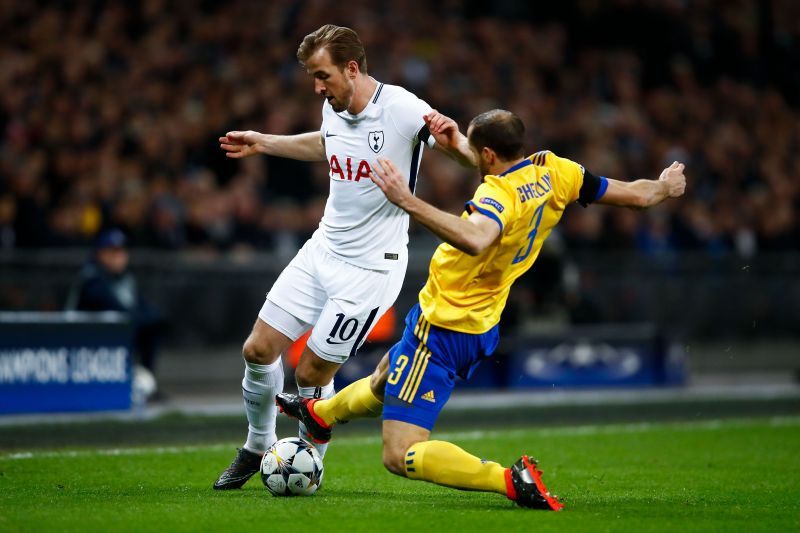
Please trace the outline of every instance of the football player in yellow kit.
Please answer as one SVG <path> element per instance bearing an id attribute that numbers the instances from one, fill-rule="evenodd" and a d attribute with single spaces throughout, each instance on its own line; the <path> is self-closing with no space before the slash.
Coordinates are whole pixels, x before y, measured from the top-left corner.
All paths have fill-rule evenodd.
<path id="1" fill-rule="evenodd" d="M 328 400 L 312 400 L 281 393 L 276 399 L 282 411 L 303 421 L 316 441 L 328 442 L 332 425 L 358 417 L 383 415 L 384 465 L 394 474 L 456 488 L 501 493 L 522 506 L 557 511 L 563 505 L 545 489 L 536 461 L 524 455 L 511 468 L 473 456 L 452 443 L 428 439 L 439 413 L 450 396 L 456 375 L 467 380 L 481 361 L 492 354 L 499 340 L 498 323 L 513 282 L 533 265 L 548 235 L 559 221 L 566 206 L 576 201 L 585 206 L 594 203 L 643 208 L 683 194 L 685 188 L 684 165 L 676 162 L 662 172 L 658 180 L 617 181 L 593 175 L 578 164 L 546 150 L 524 158 L 524 126 L 516 114 L 496 109 L 473 118 L 468 129 L 468 142 L 480 161 L 479 167 L 484 178 L 461 217 L 446 213 L 415 197 L 395 165 L 390 160 L 378 159 L 372 179 L 389 199 L 445 241 L 432 256 L 427 283 L 419 294 L 419 303 L 408 313 L 403 337 L 382 360 L 373 375 L 352 384 Z M 431 124 L 431 132 L 439 128 L 439 121 Z"/>

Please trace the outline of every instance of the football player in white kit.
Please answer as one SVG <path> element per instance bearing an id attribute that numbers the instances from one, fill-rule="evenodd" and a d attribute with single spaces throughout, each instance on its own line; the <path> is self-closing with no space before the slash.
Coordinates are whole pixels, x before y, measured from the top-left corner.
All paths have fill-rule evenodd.
<path id="1" fill-rule="evenodd" d="M 230 465 L 214 484 L 214 489 L 236 489 L 258 471 L 263 453 L 275 442 L 276 394 L 282 392 L 284 378 L 281 354 L 312 326 L 313 330 L 295 373 L 300 396 L 328 398 L 334 394 L 333 378 L 340 365 L 354 355 L 378 319 L 393 304 L 401 288 L 407 265 L 408 215 L 386 199 L 369 177 L 376 157 L 389 158 L 406 171 L 410 189 L 414 191 L 424 143 L 442 150 L 465 166 L 475 166 L 474 156 L 455 122 L 431 109 L 429 105 L 401 87 L 380 83 L 368 75 L 365 50 L 356 33 L 350 29 L 327 24 L 305 37 L 297 52 L 298 60 L 314 78 L 315 92 L 324 97 L 321 131 L 289 136 L 279 136 L 250 132 L 230 132 L 220 139 L 221 148 L 232 158 L 266 154 L 308 161 L 327 161 L 330 167 L 330 190 L 321 224 L 274 283 L 242 350 L 246 365 L 242 388 L 249 426 L 247 440 Z M 313 441 L 301 423 L 300 436 Z M 318 444 L 318 450 L 324 455 L 327 444 Z"/>

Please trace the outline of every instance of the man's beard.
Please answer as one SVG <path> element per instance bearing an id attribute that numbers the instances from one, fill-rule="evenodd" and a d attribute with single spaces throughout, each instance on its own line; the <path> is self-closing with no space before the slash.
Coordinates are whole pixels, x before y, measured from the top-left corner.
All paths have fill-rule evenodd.
<path id="1" fill-rule="evenodd" d="M 352 102 L 353 95 L 352 92 L 349 96 L 346 94 L 341 97 L 337 97 L 333 96 L 328 101 L 334 111 L 338 113 L 342 112 L 348 109 Z"/>
<path id="2" fill-rule="evenodd" d="M 337 99 L 334 99 L 329 101 L 330 104 L 334 111 L 338 113 L 344 111 L 349 107 L 342 102 Z"/>

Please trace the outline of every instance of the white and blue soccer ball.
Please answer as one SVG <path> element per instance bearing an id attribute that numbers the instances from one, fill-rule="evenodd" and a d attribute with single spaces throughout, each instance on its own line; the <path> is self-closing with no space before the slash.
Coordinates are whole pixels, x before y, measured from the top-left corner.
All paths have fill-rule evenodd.
<path id="1" fill-rule="evenodd" d="M 297 437 L 280 439 L 271 448 L 266 451 L 261 464 L 261 478 L 268 491 L 275 496 L 312 495 L 320 487 L 323 476 L 323 465 L 321 457 L 315 447 L 309 443 Z"/>

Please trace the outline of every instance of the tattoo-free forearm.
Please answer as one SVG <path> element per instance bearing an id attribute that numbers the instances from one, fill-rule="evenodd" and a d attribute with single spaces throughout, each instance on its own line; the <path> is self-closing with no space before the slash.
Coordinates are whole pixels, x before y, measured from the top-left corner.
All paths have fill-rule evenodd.
<path id="1" fill-rule="evenodd" d="M 631 182 L 624 182 L 612 179 L 608 179 L 608 189 L 598 202 L 599 203 L 624 207 L 631 207 L 640 209 L 649 207 L 657 204 L 664 200 L 669 194 L 669 188 L 666 182 L 661 180 L 650 180 L 642 179 Z"/>
<path id="2" fill-rule="evenodd" d="M 453 158 L 462 166 L 470 168 L 477 168 L 477 163 L 474 152 L 470 148 L 467 137 L 460 133 L 459 132 L 456 144 L 456 146 L 452 149 L 447 150 Z"/>
<path id="3" fill-rule="evenodd" d="M 264 154 L 304 161 L 325 161 L 327 157 L 320 132 L 310 132 L 296 135 L 277 135 L 263 134 L 258 142 L 258 146 L 259 152 Z"/>
<path id="4" fill-rule="evenodd" d="M 455 141 L 451 144 L 438 143 L 434 146 L 456 161 L 462 166 L 470 168 L 477 168 L 477 163 L 474 152 L 470 149 L 468 139 L 464 135 L 459 132 L 456 135 Z"/>
<path id="5" fill-rule="evenodd" d="M 444 212 L 417 198 L 412 196 L 401 207 L 412 217 L 443 240 L 458 249 L 470 255 L 475 255 L 481 252 L 480 245 L 475 238 L 475 227 L 465 219 L 449 213 Z"/>
<path id="6" fill-rule="evenodd" d="M 663 201 L 668 195 L 669 188 L 665 182 L 658 180 L 651 180 L 641 179 L 630 183 L 630 186 L 640 200 L 640 202 L 634 206 L 645 208 L 653 206 Z"/>

